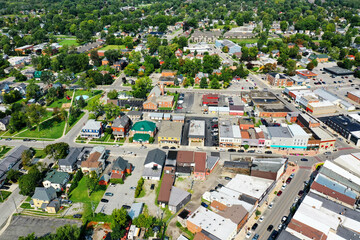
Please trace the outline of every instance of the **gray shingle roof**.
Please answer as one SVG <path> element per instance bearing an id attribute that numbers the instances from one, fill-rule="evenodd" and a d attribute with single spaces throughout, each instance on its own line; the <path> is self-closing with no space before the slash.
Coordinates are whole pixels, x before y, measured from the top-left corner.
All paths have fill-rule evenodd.
<path id="1" fill-rule="evenodd" d="M 33 199 L 37 199 L 45 201 L 49 201 L 49 202 L 55 198 L 56 198 L 56 190 L 52 187 L 47 188 L 41 187 L 37 187 L 36 186 L 34 195 L 32 197 Z"/>
<path id="2" fill-rule="evenodd" d="M 163 151 L 159 149 L 155 149 L 150 151 L 149 151 L 145 160 L 144 165 L 154 162 L 159 165 L 163 166 L 165 162 L 166 153 Z"/>
<path id="3" fill-rule="evenodd" d="M 112 167 L 113 170 L 125 171 L 123 170 L 130 168 L 130 164 L 126 159 L 125 161 L 122 157 L 118 157 L 114 163 Z"/>
<path id="4" fill-rule="evenodd" d="M 115 127 L 124 127 L 129 123 L 130 119 L 127 115 L 124 115 L 120 117 L 115 119 L 113 122 L 112 126 Z"/>
<path id="5" fill-rule="evenodd" d="M 59 165 L 62 166 L 73 166 L 77 160 L 77 158 L 81 152 L 79 148 L 70 148 L 69 154 L 67 155 L 65 159 L 60 159 L 59 161 Z"/>

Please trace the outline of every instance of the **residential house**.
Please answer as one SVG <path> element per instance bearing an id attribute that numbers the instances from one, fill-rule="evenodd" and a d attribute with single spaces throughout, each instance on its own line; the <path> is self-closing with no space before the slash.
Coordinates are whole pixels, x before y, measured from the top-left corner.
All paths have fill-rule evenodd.
<path id="1" fill-rule="evenodd" d="M 130 111 L 125 114 L 129 117 L 132 122 L 140 121 L 142 118 L 143 113 L 140 111 Z"/>
<path id="2" fill-rule="evenodd" d="M 70 148 L 68 155 L 63 159 L 59 159 L 58 162 L 58 167 L 59 165 L 58 171 L 72 173 L 70 172 L 74 172 L 77 168 L 77 163 L 79 154 L 80 156 L 81 150 L 78 148 Z"/>
<path id="3" fill-rule="evenodd" d="M 59 210 L 60 206 L 61 205 L 56 203 L 59 201 L 55 198 L 57 198 L 56 190 L 52 187 L 47 188 L 41 187 L 35 187 L 35 192 L 31 199 L 30 204 L 32 206 L 36 209 L 42 209 L 43 211 L 47 211 L 50 213 L 55 213 Z M 52 203 L 51 205 L 49 204 Z"/>
<path id="4" fill-rule="evenodd" d="M 123 116 L 116 118 L 113 122 L 111 126 L 111 127 L 113 131 L 112 133 L 115 138 L 115 139 L 120 138 L 124 138 L 128 132 L 130 127 L 131 122 L 129 117 L 127 115 L 123 115 Z"/>
<path id="5" fill-rule="evenodd" d="M 183 51 L 180 49 L 179 49 L 175 51 L 175 55 L 176 57 L 181 58 L 183 55 Z"/>
<path id="6" fill-rule="evenodd" d="M 159 146 L 174 146 L 179 147 L 181 143 L 183 124 L 182 122 L 163 121 L 160 130 L 158 134 L 158 142 Z"/>
<path id="7" fill-rule="evenodd" d="M 145 73 L 146 66 L 145 68 L 144 64 L 143 66 L 140 66 L 138 70 L 139 73 Z"/>
<path id="8" fill-rule="evenodd" d="M 144 168 L 142 176 L 144 179 L 159 180 L 160 180 L 162 173 L 163 167 L 165 162 L 166 154 L 165 152 L 159 149 L 154 149 L 149 151 L 145 160 L 144 164 Z"/>
<path id="9" fill-rule="evenodd" d="M 90 153 L 88 158 L 84 161 L 81 162 L 81 169 L 83 173 L 89 173 L 93 171 L 94 171 L 99 175 L 102 173 L 105 168 L 105 163 L 107 156 L 106 150 L 105 147 L 101 146 L 97 146 L 93 148 L 93 149 Z"/>
<path id="10" fill-rule="evenodd" d="M 10 114 L 9 116 L 5 116 L 4 118 L 0 119 L 0 130 L 2 131 L 6 131 L 8 128 L 9 123 L 11 118 Z"/>
<path id="11" fill-rule="evenodd" d="M 190 193 L 179 188 L 174 186 L 172 186 L 170 196 L 168 203 L 169 210 L 174 213 L 176 213 L 186 205 L 191 199 L 191 195 Z"/>
<path id="12" fill-rule="evenodd" d="M 150 92 L 147 99 L 143 104 L 143 108 L 147 110 L 156 110 L 159 108 L 172 108 L 174 103 L 174 96 L 170 95 L 165 95 L 164 92 L 164 86 L 165 85 L 161 84 L 160 85 L 156 85 Z"/>
<path id="13" fill-rule="evenodd" d="M 87 122 L 83 128 L 82 128 L 80 136 L 83 138 L 87 138 L 89 139 L 96 138 L 100 138 L 102 134 L 102 123 L 93 119 L 91 119 L 87 121 Z"/>
<path id="14" fill-rule="evenodd" d="M 112 167 L 111 174 L 111 178 L 114 179 L 124 179 L 126 174 L 131 174 L 133 168 L 132 164 L 125 160 L 121 157 L 118 157 L 114 162 Z"/>
<path id="15" fill-rule="evenodd" d="M 208 82 L 208 80 L 209 74 L 207 73 L 200 72 L 195 75 L 195 79 L 194 80 L 195 84 L 200 84 L 202 78 L 206 78 Z"/>
<path id="16" fill-rule="evenodd" d="M 270 85 L 275 86 L 284 86 L 284 87 L 288 86 L 292 86 L 293 82 L 285 76 L 285 75 L 273 72 L 272 73 L 268 73 L 266 76 L 266 80 L 268 81 Z"/>
<path id="17" fill-rule="evenodd" d="M 16 90 L 20 92 L 22 96 L 25 96 L 26 94 L 26 87 L 27 87 L 24 83 L 20 83 L 20 84 L 14 87 L 14 90 Z"/>
<path id="18" fill-rule="evenodd" d="M 106 57 L 102 59 L 102 65 L 109 65 L 109 61 Z"/>
<path id="19" fill-rule="evenodd" d="M 44 187 L 47 188 L 51 187 L 55 189 L 57 192 L 64 191 L 65 188 L 68 181 L 69 181 L 70 175 L 66 172 L 59 172 L 55 170 L 50 170 L 52 171 L 47 172 L 46 176 L 43 180 L 43 182 L 42 182 Z"/>

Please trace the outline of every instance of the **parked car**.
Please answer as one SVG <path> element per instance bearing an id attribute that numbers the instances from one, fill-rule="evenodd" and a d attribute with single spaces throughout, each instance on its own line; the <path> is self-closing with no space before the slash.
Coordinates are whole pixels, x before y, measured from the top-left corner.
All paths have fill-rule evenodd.
<path id="1" fill-rule="evenodd" d="M 215 124 L 211 127 L 214 128 L 218 128 L 218 124 Z"/>
<path id="2" fill-rule="evenodd" d="M 325 152 L 324 151 L 324 155 L 331 155 L 331 152 L 329 151 Z"/>
<path id="3" fill-rule="evenodd" d="M 259 222 L 263 222 L 264 218 L 264 216 L 262 216 L 259 218 Z"/>
<path id="4" fill-rule="evenodd" d="M 225 186 L 224 185 L 219 183 L 217 186 L 220 188 Z"/>
<path id="5" fill-rule="evenodd" d="M 259 226 L 258 225 L 257 223 L 254 223 L 251 229 L 252 230 L 257 230 L 255 229 Z"/>
<path id="6" fill-rule="evenodd" d="M 225 180 L 232 180 L 232 178 L 231 177 L 227 177 L 226 175 Z"/>
<path id="7" fill-rule="evenodd" d="M 308 159 L 306 158 L 302 158 L 299 160 L 304 161 L 308 161 Z"/>
<path id="8" fill-rule="evenodd" d="M 228 152 L 236 152 L 236 150 L 234 149 L 228 149 Z"/>
<path id="9" fill-rule="evenodd" d="M 276 238 L 278 235 L 278 231 L 274 230 L 271 234 L 269 238 L 268 239 L 268 240 L 272 240 L 276 239 Z"/>
<path id="10" fill-rule="evenodd" d="M 268 207 L 269 209 L 273 209 L 272 208 L 274 204 L 274 202 L 271 202 Z"/>
<path id="11" fill-rule="evenodd" d="M 287 185 L 285 184 L 287 183 L 283 184 L 281 188 L 282 188 L 283 191 L 286 187 Z"/>
<path id="12" fill-rule="evenodd" d="M 282 223 L 285 223 L 287 221 L 288 217 L 287 216 L 283 216 L 283 218 L 281 220 Z"/>
<path id="13" fill-rule="evenodd" d="M 108 199 L 101 199 L 101 202 L 106 203 L 110 202 L 109 201 Z"/>
<path id="14" fill-rule="evenodd" d="M 283 224 L 279 224 L 278 227 L 279 232 L 283 227 Z"/>
<path id="15" fill-rule="evenodd" d="M 265 154 L 272 154 L 272 151 L 265 151 Z"/>
<path id="16" fill-rule="evenodd" d="M 155 186 L 155 184 L 151 184 L 151 185 L 150 189 L 153 190 L 154 190 Z"/>
<path id="17" fill-rule="evenodd" d="M 105 195 L 106 196 L 110 196 L 110 197 L 114 195 L 114 194 L 110 192 L 106 192 Z"/>
<path id="18" fill-rule="evenodd" d="M 169 149 L 169 147 L 167 146 L 163 146 L 162 149 Z"/>
<path id="19" fill-rule="evenodd" d="M 202 206 L 206 208 L 208 207 L 208 204 L 204 203 L 205 202 L 201 202 L 201 206 Z"/>
<path id="20" fill-rule="evenodd" d="M 259 234 L 255 234 L 253 238 L 251 239 L 254 240 L 258 240 L 259 236 Z"/>
<path id="21" fill-rule="evenodd" d="M 82 218 L 82 214 L 75 214 L 74 213 L 73 218 Z"/>
<path id="22" fill-rule="evenodd" d="M 239 152 L 243 153 L 246 152 L 242 149 L 240 149 L 236 151 Z"/>
<path id="23" fill-rule="evenodd" d="M 282 192 L 283 191 L 278 191 L 277 194 L 277 196 L 281 196 Z"/>
<path id="24" fill-rule="evenodd" d="M 268 232 L 269 230 L 269 232 L 273 229 L 273 225 L 269 225 L 267 229 Z"/>
<path id="25" fill-rule="evenodd" d="M 127 205 L 122 205 L 122 208 L 126 209 L 130 209 L 131 207 Z"/>
<path id="26" fill-rule="evenodd" d="M 255 153 L 255 150 L 249 150 L 246 152 L 251 153 Z"/>
<path id="27" fill-rule="evenodd" d="M 295 175 L 293 172 L 290 176 L 290 178 L 293 178 Z"/>
<path id="28" fill-rule="evenodd" d="M 299 196 L 302 196 L 304 192 L 303 190 L 300 190 L 298 193 Z"/>
<path id="29" fill-rule="evenodd" d="M 253 234 L 252 233 L 251 231 L 248 231 L 245 237 L 247 238 L 251 238 L 249 237 Z"/>
<path id="30" fill-rule="evenodd" d="M 292 178 L 289 177 L 286 181 L 286 184 L 289 184 L 291 182 Z"/>
<path id="31" fill-rule="evenodd" d="M 133 186 L 129 188 L 131 189 L 132 190 L 136 189 L 137 188 Z"/>

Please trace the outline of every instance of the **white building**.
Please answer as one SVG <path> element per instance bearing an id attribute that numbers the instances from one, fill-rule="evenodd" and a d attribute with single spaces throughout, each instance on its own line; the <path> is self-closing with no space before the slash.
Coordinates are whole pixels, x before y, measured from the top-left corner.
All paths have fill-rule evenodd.
<path id="1" fill-rule="evenodd" d="M 238 125 L 232 125 L 230 121 L 220 121 L 219 130 L 219 142 L 220 146 L 224 147 L 228 147 L 241 146 L 241 134 L 240 129 Z"/>
<path id="2" fill-rule="evenodd" d="M 189 133 L 188 132 L 189 145 L 197 145 L 202 146 L 204 145 L 205 135 L 205 121 L 203 120 L 190 120 Z"/>

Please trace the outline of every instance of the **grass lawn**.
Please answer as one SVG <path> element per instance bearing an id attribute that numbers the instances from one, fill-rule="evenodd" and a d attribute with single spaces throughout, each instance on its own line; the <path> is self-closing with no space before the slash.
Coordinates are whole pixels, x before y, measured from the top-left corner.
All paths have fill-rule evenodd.
<path id="1" fill-rule="evenodd" d="M 71 130 L 73 126 L 75 126 L 78 121 L 85 115 L 85 112 L 82 112 L 76 120 L 72 125 L 68 125 L 66 130 L 66 134 Z"/>
<path id="2" fill-rule="evenodd" d="M 71 40 L 69 39 L 65 39 L 67 40 L 63 40 L 58 43 L 63 46 L 66 45 L 70 46 L 74 45 L 75 46 L 79 46 L 79 43 L 77 43 L 76 39 Z"/>
<path id="3" fill-rule="evenodd" d="M 106 190 L 106 186 L 100 185 L 98 185 L 96 191 L 92 193 L 90 197 L 88 195 L 86 184 L 86 179 L 84 176 L 79 182 L 77 187 L 71 192 L 70 196 L 70 200 L 74 202 L 81 202 L 85 204 L 85 211 L 88 212 L 87 209 L 89 206 L 91 212 L 91 202 L 93 203 L 95 207 L 97 206 Z"/>
<path id="4" fill-rule="evenodd" d="M 115 49 L 115 50 L 120 49 L 126 49 L 125 45 L 108 45 L 98 50 L 103 51 L 105 51 Z"/>
<path id="5" fill-rule="evenodd" d="M 5 146 L 7 147 L 2 148 L 1 152 L 0 153 L 0 158 L 1 158 L 8 152 L 13 148 L 11 147 Z"/>
<path id="6" fill-rule="evenodd" d="M 0 202 L 3 202 L 3 199 L 5 201 L 11 194 L 11 192 L 9 191 L 1 191 L 0 200 Z M 1 197 L 2 194 L 2 199 Z"/>
<path id="7" fill-rule="evenodd" d="M 30 204 L 31 203 L 22 203 L 20 206 L 21 208 L 26 209 L 33 209 Z"/>
<path id="8" fill-rule="evenodd" d="M 89 110 L 89 107 L 90 103 L 96 101 L 101 98 L 101 95 L 98 95 L 94 97 L 87 102 L 89 104 L 84 108 L 88 110 Z"/>
<path id="9" fill-rule="evenodd" d="M 35 149 L 35 156 L 33 157 L 38 158 L 42 159 L 46 157 L 46 155 L 43 149 Z"/>
<path id="10" fill-rule="evenodd" d="M 76 90 L 75 95 L 75 97 L 83 95 L 86 95 L 90 97 L 90 98 L 96 95 L 98 95 L 102 93 L 102 90 L 96 90 L 92 91 L 86 90 Z"/>
<path id="11" fill-rule="evenodd" d="M 55 101 L 48 106 L 48 108 L 61 108 L 64 103 L 69 103 L 72 101 L 65 98 L 67 97 L 62 98 L 64 99 L 60 99 Z"/>
<path id="12" fill-rule="evenodd" d="M 228 39 L 234 42 L 239 44 L 244 43 L 244 44 L 257 43 L 258 39 L 256 38 L 251 38 L 247 39 Z"/>
<path id="13" fill-rule="evenodd" d="M 32 130 L 28 130 L 21 133 L 17 135 L 17 137 L 32 138 L 45 138 L 56 139 L 61 137 L 63 133 L 63 130 L 65 126 L 65 122 L 64 121 L 58 122 L 54 118 L 44 122 L 40 125 L 40 131 L 38 131 L 36 127 Z"/>

